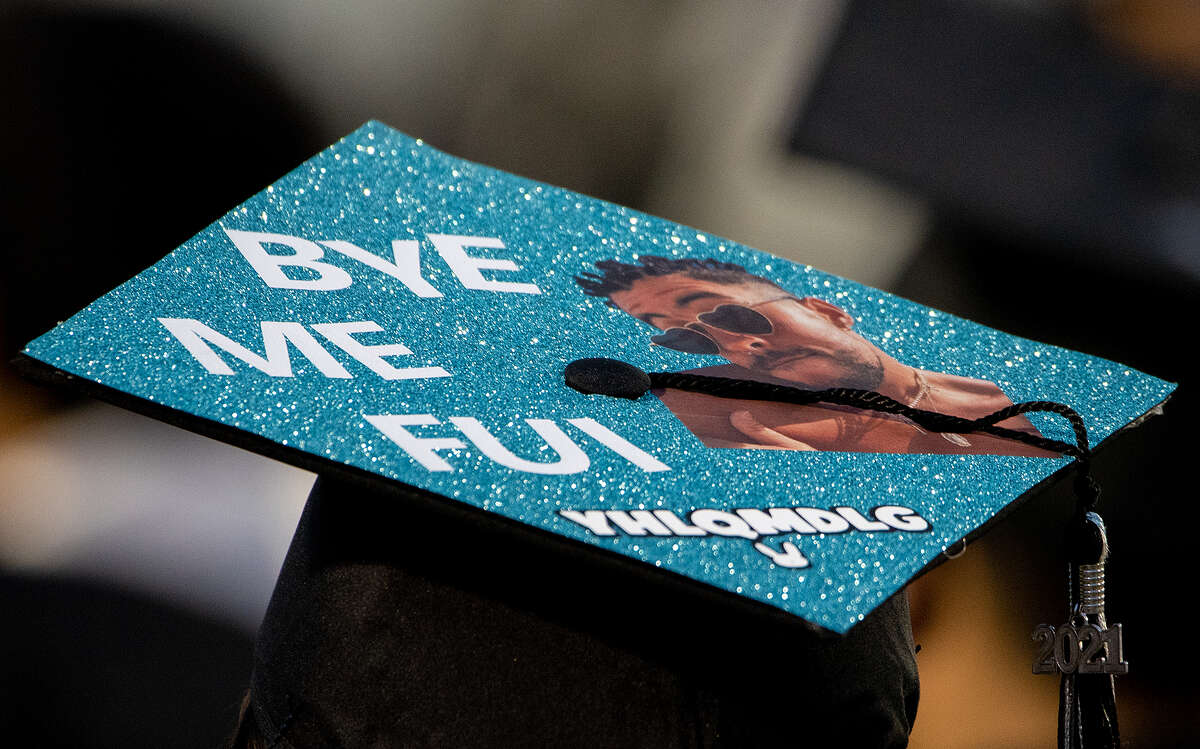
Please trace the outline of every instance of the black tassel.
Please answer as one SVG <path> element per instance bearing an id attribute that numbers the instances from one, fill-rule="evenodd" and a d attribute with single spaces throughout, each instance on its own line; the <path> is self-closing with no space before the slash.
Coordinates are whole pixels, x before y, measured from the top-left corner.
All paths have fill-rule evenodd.
<path id="1" fill-rule="evenodd" d="M 1062 674 L 1060 687 L 1059 728 L 1059 749 L 1118 749 L 1120 742 L 1116 706 L 1114 677 L 1113 673 L 1080 673 L 1077 668 L 1074 672 Z M 1090 511 L 1084 513 L 1073 522 L 1068 533 L 1067 545 L 1070 555 L 1070 597 L 1073 624 L 1080 625 L 1090 623 L 1102 630 L 1107 630 L 1103 606 L 1103 575 L 1109 551 L 1105 527 L 1099 515 Z M 1085 492 L 1080 498 L 1082 504 L 1095 504 Z M 1114 657 L 1120 662 L 1120 654 L 1105 653 L 1106 658 Z M 1087 480 L 1091 490 L 1095 486 Z"/>

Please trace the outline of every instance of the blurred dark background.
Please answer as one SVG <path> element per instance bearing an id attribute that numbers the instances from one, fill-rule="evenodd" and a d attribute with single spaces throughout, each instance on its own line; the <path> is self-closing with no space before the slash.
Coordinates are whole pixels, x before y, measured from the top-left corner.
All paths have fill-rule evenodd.
<path id="1" fill-rule="evenodd" d="M 1132 746 L 1200 744 L 1192 716 L 1200 695 L 1179 655 L 1190 651 L 1162 625 L 1177 626 L 1192 558 L 1185 502 L 1196 490 L 1182 478 L 1194 440 L 1182 431 L 1195 412 L 1190 350 L 1200 282 L 1200 6 L 1186 0 L 883 2 L 879 0 L 714 3 L 366 2 L 94 0 L 10 3 L 0 12 L 0 186 L 0 343 L 5 363 L 25 342 L 156 260 L 233 206 L 366 119 L 379 119 L 450 153 L 665 216 L 1025 336 L 1121 361 L 1183 385 L 1165 413 L 1104 447 L 1097 466 L 1114 554 L 1110 567 L 1110 620 L 1124 622 L 1133 672 L 1117 682 L 1123 729 Z M 0 725 L 31 727 L 61 746 L 215 746 L 230 727 L 248 677 L 251 641 L 312 476 L 91 402 L 72 400 L 20 380 L 7 367 L 0 373 L 0 648 Z M 1053 678 L 1030 675 L 1032 625 L 1065 619 L 1061 528 L 1072 501 L 1061 487 L 1040 493 L 976 545 L 911 586 L 923 690 L 914 747 L 1032 747 L 1052 744 L 1057 690 Z"/>

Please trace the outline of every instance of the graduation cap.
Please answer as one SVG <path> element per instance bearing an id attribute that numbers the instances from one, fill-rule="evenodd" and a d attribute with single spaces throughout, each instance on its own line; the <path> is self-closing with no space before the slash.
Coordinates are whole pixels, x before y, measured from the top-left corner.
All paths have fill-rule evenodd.
<path id="1" fill-rule="evenodd" d="M 373 121 L 323 151 L 23 350 L 25 369 L 132 409 L 320 473 L 260 634 L 252 691 L 254 720 L 269 739 L 365 744 L 395 731 L 419 744 L 538 743 L 687 745 L 717 737 L 752 744 L 798 734 L 785 713 L 802 704 L 824 715 L 801 729 L 806 737 L 906 736 L 915 706 L 915 668 L 902 587 L 1086 454 L 1081 428 L 1095 445 L 1160 407 L 1175 386 L 1113 362 L 1020 338 L 662 219 L 451 157 Z M 1012 404 L 1029 401 L 1068 403 L 1076 422 Z"/>

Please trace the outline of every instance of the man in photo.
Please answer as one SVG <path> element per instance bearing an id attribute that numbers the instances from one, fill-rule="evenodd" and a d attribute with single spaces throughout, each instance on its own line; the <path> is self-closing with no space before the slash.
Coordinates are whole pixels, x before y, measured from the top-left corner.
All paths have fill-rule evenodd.
<path id="1" fill-rule="evenodd" d="M 688 371 L 698 374 L 758 380 L 808 389 L 843 387 L 877 391 L 911 407 L 976 419 L 1013 403 L 993 382 L 916 368 L 900 362 L 853 330 L 854 318 L 836 305 L 812 296 L 799 297 L 735 264 L 709 259 L 642 256 L 636 265 L 608 259 L 595 264 L 600 272 L 574 277 L 586 294 L 606 299 L 607 303 L 660 330 L 649 339 L 652 344 L 690 353 L 721 356 L 730 363 Z M 991 435 L 976 433 L 965 435 L 928 432 L 904 417 L 827 404 L 800 406 L 773 402 L 737 400 L 670 389 L 654 392 L 705 446 L 716 447 L 902 453 L 988 454 L 1053 457 L 1057 454 Z M 1037 435 L 1037 429 L 1023 416 L 1000 422 L 1001 426 Z"/>

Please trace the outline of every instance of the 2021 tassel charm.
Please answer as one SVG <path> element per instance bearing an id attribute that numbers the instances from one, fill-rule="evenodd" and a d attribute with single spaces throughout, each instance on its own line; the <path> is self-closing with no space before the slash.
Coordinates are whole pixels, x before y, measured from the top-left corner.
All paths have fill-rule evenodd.
<path id="1" fill-rule="evenodd" d="M 1034 629 L 1033 636 L 1040 646 L 1032 668 L 1034 673 L 1056 673 L 1061 675 L 1058 744 L 1061 749 L 1116 749 L 1120 744 L 1115 698 L 1114 676 L 1129 672 L 1123 651 L 1123 632 L 1121 624 L 1107 625 L 1105 613 L 1105 573 L 1109 549 L 1103 520 L 1094 511 L 1080 513 L 1069 530 L 1068 545 L 1070 552 L 1069 592 L 1071 615 L 1067 623 L 1059 627 L 1043 624 Z M 1077 486 L 1087 486 L 1086 494 L 1099 496 L 1084 467 Z M 1082 503 L 1094 504 L 1094 498 L 1089 502 L 1081 496 Z"/>

